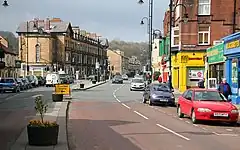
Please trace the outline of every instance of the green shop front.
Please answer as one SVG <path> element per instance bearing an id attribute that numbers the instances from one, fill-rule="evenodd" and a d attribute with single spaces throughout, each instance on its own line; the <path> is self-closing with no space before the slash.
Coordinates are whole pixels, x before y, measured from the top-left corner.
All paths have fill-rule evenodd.
<path id="1" fill-rule="evenodd" d="M 206 72 L 208 81 L 207 84 L 208 88 L 217 88 L 218 85 L 225 76 L 224 74 L 225 72 L 225 58 L 223 54 L 224 46 L 224 44 L 222 43 L 217 45 L 216 45 L 207 49 L 207 67 L 208 72 L 207 73 Z"/>

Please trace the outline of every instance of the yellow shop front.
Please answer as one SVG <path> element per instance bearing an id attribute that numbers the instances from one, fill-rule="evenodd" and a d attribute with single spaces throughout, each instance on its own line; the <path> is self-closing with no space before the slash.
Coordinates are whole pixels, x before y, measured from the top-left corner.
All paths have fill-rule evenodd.
<path id="1" fill-rule="evenodd" d="M 172 83 L 174 88 L 179 89 L 180 92 L 184 92 L 185 90 L 189 88 L 196 87 L 199 80 L 204 78 L 205 62 L 204 56 L 205 58 L 205 52 L 180 52 L 173 56 L 172 57 Z"/>

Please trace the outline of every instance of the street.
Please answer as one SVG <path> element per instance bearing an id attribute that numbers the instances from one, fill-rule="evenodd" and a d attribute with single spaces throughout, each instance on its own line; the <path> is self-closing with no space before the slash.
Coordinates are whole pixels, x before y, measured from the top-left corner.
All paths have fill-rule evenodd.
<path id="1" fill-rule="evenodd" d="M 127 80 L 123 85 L 119 84 L 114 84 L 108 83 L 86 91 L 81 91 L 72 93 L 73 101 L 70 107 L 69 114 L 68 133 L 71 150 L 78 149 L 91 150 L 95 149 L 102 150 L 119 150 L 126 149 L 137 150 L 141 149 L 148 150 L 175 150 L 179 149 L 190 150 L 210 150 L 214 149 L 223 150 L 238 150 L 239 148 L 238 144 L 239 140 L 240 130 L 239 126 L 229 126 L 225 124 L 215 124 L 210 123 L 192 124 L 190 118 L 178 118 L 176 112 L 176 107 L 171 107 L 151 106 L 141 103 L 142 99 L 142 92 L 129 90 L 130 86 Z"/>
<path id="2" fill-rule="evenodd" d="M 51 98 L 52 88 L 40 87 L 36 88 L 35 88 L 25 91 L 23 91 L 19 93 L 4 93 L 0 94 L 0 118 L 1 122 L 0 127 L 0 140 L 1 150 L 5 150 L 9 149 L 10 145 L 12 145 L 20 134 L 22 130 L 26 125 L 31 118 L 35 116 L 36 113 L 34 109 L 34 97 L 37 95 L 42 95 L 44 99 L 44 100 L 48 101 L 52 99 Z"/>

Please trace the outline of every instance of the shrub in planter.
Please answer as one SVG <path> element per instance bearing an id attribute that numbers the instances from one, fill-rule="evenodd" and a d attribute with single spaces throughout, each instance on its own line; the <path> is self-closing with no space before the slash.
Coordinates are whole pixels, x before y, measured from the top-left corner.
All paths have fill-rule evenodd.
<path id="1" fill-rule="evenodd" d="M 36 97 L 35 101 L 36 107 L 35 105 L 35 109 L 40 115 L 40 120 L 31 120 L 27 126 L 28 141 L 29 145 L 42 146 L 56 145 L 58 141 L 58 139 L 59 125 L 55 122 L 44 121 L 44 115 L 47 111 L 48 105 L 47 105 L 43 102 L 42 97 L 38 96 L 40 97 Z"/>

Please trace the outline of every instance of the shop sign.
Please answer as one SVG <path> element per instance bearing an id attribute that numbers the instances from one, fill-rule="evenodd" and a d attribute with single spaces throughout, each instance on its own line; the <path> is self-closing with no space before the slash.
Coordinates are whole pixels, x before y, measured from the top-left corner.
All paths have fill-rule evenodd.
<path id="1" fill-rule="evenodd" d="M 203 79 L 204 77 L 204 70 L 189 70 L 189 79 Z"/>
<path id="2" fill-rule="evenodd" d="M 226 49 L 231 49 L 240 47 L 240 39 L 233 41 L 226 44 Z"/>
<path id="3" fill-rule="evenodd" d="M 221 44 L 217 45 L 213 47 L 208 48 L 207 51 L 208 63 L 213 63 L 220 62 L 224 61 L 223 51 L 224 47 L 224 44 Z"/>

